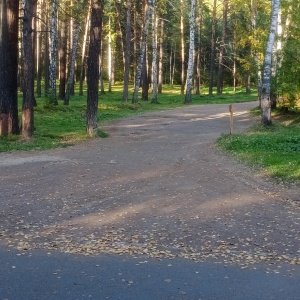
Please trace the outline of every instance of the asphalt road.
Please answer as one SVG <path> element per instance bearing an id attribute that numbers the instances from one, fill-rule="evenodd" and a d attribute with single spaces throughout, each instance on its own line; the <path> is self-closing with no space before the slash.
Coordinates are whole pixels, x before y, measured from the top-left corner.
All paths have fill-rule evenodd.
<path id="1" fill-rule="evenodd" d="M 226 266 L 211 262 L 199 263 L 184 259 L 164 259 L 160 260 L 141 257 L 134 258 L 130 256 L 104 255 L 99 255 L 91 257 L 71 255 L 53 252 L 49 255 L 44 251 L 35 251 L 23 254 L 15 250 L 7 251 L 2 248 L 0 253 L 1 257 L 1 263 L 0 276 L 1 280 L 0 291 L 0 299 L 20 300 L 29 299 L 61 300 L 90 299 L 113 299 L 128 300 L 139 299 L 143 300 L 164 299 L 197 299 L 244 300 L 299 299 L 300 293 L 300 269 L 291 272 L 287 266 L 282 268 L 280 274 L 266 273 L 265 266 L 261 266 L 254 270 L 243 270 L 236 266 Z"/>

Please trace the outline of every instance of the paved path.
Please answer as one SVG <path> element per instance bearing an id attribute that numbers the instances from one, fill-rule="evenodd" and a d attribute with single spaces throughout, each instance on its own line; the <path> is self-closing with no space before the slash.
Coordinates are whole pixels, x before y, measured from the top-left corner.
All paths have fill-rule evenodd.
<path id="1" fill-rule="evenodd" d="M 228 132 L 228 105 L 207 105 L 153 113 L 112 123 L 104 129 L 110 132 L 110 138 L 91 141 L 68 148 L 42 152 L 32 151 L 0 154 L 0 266 L 0 299 L 224 299 L 300 299 L 300 267 L 299 188 L 280 185 L 257 174 L 217 151 L 213 142 L 220 134 Z M 245 112 L 256 103 L 234 104 L 235 116 L 234 131 L 244 131 L 253 121 Z"/>

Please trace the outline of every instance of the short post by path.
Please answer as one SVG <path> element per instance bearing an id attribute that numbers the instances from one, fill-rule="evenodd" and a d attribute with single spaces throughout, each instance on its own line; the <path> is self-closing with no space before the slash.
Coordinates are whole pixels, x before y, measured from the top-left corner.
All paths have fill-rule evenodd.
<path id="1" fill-rule="evenodd" d="M 233 132 L 233 105 L 231 104 L 229 105 L 230 119 L 229 134 L 231 135 Z"/>

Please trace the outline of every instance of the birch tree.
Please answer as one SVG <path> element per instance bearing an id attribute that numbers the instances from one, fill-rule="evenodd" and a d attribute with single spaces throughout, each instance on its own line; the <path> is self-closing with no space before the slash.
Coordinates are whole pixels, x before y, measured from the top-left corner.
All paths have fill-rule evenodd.
<path id="1" fill-rule="evenodd" d="M 195 37 L 195 16 L 196 0 L 191 0 L 190 17 L 190 33 L 189 54 L 188 64 L 187 75 L 186 91 L 185 98 L 185 103 L 190 103 L 192 99 L 193 76 L 194 66 L 194 55 L 195 41 L 194 43 Z"/>
<path id="2" fill-rule="evenodd" d="M 142 70 L 144 59 L 146 48 L 147 37 L 148 33 L 148 29 L 150 20 L 150 16 L 152 5 L 152 0 L 148 0 L 148 5 L 145 17 L 145 21 L 143 29 L 141 38 L 140 53 L 139 53 L 137 69 L 136 74 L 135 83 L 133 96 L 132 103 L 137 103 L 138 101 L 138 93 L 140 85 L 141 79 Z"/>
<path id="3" fill-rule="evenodd" d="M 162 18 L 160 21 L 160 29 L 159 48 L 159 53 L 158 72 L 158 94 L 162 94 L 163 76 L 163 65 L 164 47 L 164 21 Z"/>
<path id="4" fill-rule="evenodd" d="M 264 64 L 261 93 L 261 120 L 263 125 L 272 125 L 271 116 L 271 96 L 270 98 L 271 90 L 271 78 L 272 56 L 272 51 L 275 39 L 276 30 L 280 5 L 280 0 L 272 0 L 272 6 L 271 21 L 268 40 L 265 55 Z"/>

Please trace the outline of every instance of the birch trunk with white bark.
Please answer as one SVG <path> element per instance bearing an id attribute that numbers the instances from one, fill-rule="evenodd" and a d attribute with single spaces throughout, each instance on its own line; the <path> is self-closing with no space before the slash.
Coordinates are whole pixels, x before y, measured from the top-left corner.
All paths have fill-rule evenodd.
<path id="1" fill-rule="evenodd" d="M 264 61 L 264 65 L 262 82 L 261 95 L 261 121 L 263 125 L 272 125 L 271 114 L 271 78 L 272 56 L 272 51 L 275 39 L 278 16 L 280 5 L 280 0 L 272 0 L 272 7 L 271 22 L 268 40 L 266 50 Z"/>
<path id="2" fill-rule="evenodd" d="M 137 103 L 138 101 L 138 93 L 140 85 L 141 79 L 142 70 L 146 48 L 146 44 L 150 19 L 150 14 L 152 6 L 152 0 L 148 0 L 148 7 L 146 13 L 145 19 L 145 23 L 143 28 L 141 40 L 140 53 L 138 59 L 138 63 L 137 68 L 135 81 L 134 92 L 133 96 L 132 103 Z"/>
<path id="3" fill-rule="evenodd" d="M 189 54 L 188 64 L 187 75 L 186 90 L 185 99 L 185 103 L 190 103 L 192 100 L 193 77 L 194 69 L 194 55 L 195 41 L 194 43 L 195 37 L 195 14 L 196 0 L 191 0 L 190 17 L 190 33 Z"/>

